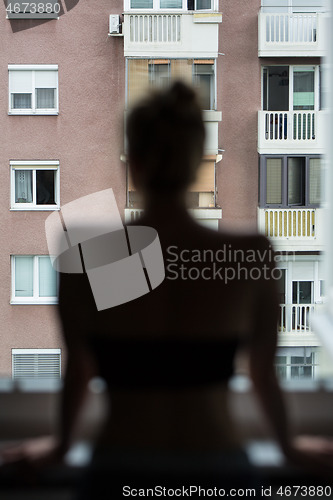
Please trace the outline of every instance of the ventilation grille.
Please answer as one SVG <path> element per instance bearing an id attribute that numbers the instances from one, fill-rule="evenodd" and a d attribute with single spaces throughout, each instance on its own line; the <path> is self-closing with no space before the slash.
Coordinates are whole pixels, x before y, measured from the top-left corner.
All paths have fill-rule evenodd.
<path id="1" fill-rule="evenodd" d="M 16 379 L 32 378 L 37 379 L 59 379 L 61 375 L 61 353 L 13 353 L 13 378 Z"/>

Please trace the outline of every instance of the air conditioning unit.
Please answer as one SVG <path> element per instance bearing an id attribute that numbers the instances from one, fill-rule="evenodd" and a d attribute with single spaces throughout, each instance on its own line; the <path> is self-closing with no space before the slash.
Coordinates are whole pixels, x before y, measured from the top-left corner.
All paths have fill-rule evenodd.
<path id="1" fill-rule="evenodd" d="M 119 34 L 120 32 L 120 25 L 121 27 L 120 19 L 120 15 L 110 15 L 109 20 L 109 33 L 112 34 Z"/>

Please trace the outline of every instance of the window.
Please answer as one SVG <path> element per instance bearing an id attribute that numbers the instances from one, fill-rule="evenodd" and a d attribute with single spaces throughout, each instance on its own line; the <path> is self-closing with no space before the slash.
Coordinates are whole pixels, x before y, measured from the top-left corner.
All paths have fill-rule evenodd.
<path id="1" fill-rule="evenodd" d="M 319 66 L 270 66 L 263 68 L 263 87 L 262 91 L 263 99 L 263 110 L 274 111 L 311 110 L 318 110 L 320 103 L 320 83 Z"/>
<path id="2" fill-rule="evenodd" d="M 54 65 L 40 65 L 36 66 L 24 65 L 9 65 L 9 114 L 58 114 L 58 66 Z"/>
<path id="3" fill-rule="evenodd" d="M 125 10 L 131 9 L 136 10 L 144 9 L 159 10 L 166 10 L 170 9 L 175 10 L 186 10 L 190 11 L 195 10 L 218 10 L 218 5 L 217 0 L 151 0 L 126 0 L 125 3 Z"/>
<path id="4" fill-rule="evenodd" d="M 262 155 L 260 158 L 260 206 L 275 207 L 319 207 L 321 200 L 322 167 L 320 157 L 301 156 L 303 157 L 293 156 L 270 157 Z"/>
<path id="5" fill-rule="evenodd" d="M 203 110 L 214 110 L 216 105 L 215 100 L 215 59 L 196 60 L 188 59 L 133 59 L 127 58 L 127 79 L 128 83 L 127 92 L 127 103 L 130 107 L 147 92 L 152 87 L 162 88 L 169 84 L 172 79 L 178 80 L 182 80 L 187 83 L 192 84 L 196 87 Z"/>
<path id="6" fill-rule="evenodd" d="M 12 378 L 18 380 L 27 379 L 59 379 L 61 376 L 61 349 L 12 349 Z"/>
<path id="7" fill-rule="evenodd" d="M 59 208 L 59 161 L 47 161 L 43 162 L 39 161 L 10 161 L 11 171 L 11 208 L 17 210 L 53 210 Z"/>
<path id="8" fill-rule="evenodd" d="M 318 363 L 318 355 L 321 348 L 315 347 L 278 347 L 275 360 L 275 369 L 280 380 L 297 379 L 313 379 L 317 377 Z"/>
<path id="9" fill-rule="evenodd" d="M 57 298 L 58 280 L 56 271 L 53 269 L 50 257 L 46 256 L 17 255 L 12 257 L 12 296 L 11 303 L 16 304 L 53 304 L 57 303 Z"/>

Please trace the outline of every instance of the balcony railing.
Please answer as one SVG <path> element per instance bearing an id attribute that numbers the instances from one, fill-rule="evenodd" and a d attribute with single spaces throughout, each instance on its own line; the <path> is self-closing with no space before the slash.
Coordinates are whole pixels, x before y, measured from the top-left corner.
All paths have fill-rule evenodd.
<path id="1" fill-rule="evenodd" d="M 261 12 L 259 15 L 259 38 L 258 42 L 259 48 L 259 56 L 318 56 L 324 56 L 326 52 L 325 43 L 325 15 L 322 13 L 265 13 Z"/>
<path id="2" fill-rule="evenodd" d="M 312 316 L 316 309 L 317 305 L 315 304 L 280 304 L 280 310 L 278 328 L 279 333 L 301 332 L 306 333 L 311 333 L 311 324 Z"/>
<path id="3" fill-rule="evenodd" d="M 149 43 L 171 43 L 180 42 L 181 38 L 181 15 L 163 15 L 141 14 L 129 15 L 130 31 L 130 42 Z"/>
<path id="4" fill-rule="evenodd" d="M 324 111 L 302 110 L 296 111 L 259 111 L 258 122 L 258 147 L 260 153 L 264 149 L 271 153 L 281 153 L 281 146 L 288 152 L 305 152 L 304 147 L 309 152 L 324 153 Z M 275 147 L 277 151 L 272 151 Z M 296 151 L 298 147 L 301 151 Z"/>
<path id="5" fill-rule="evenodd" d="M 265 209 L 264 214 L 264 220 L 259 221 L 261 230 L 267 237 L 274 238 L 306 238 L 313 239 L 316 235 L 316 209 L 305 209 Z"/>
<path id="6" fill-rule="evenodd" d="M 218 230 L 218 222 L 222 217 L 222 208 L 217 207 L 201 208 L 189 209 L 189 213 L 196 219 L 198 223 L 203 224 L 203 225 L 212 229 Z M 138 220 L 142 215 L 144 209 L 134 208 L 125 208 L 125 223 L 130 223 Z"/>
<path id="7" fill-rule="evenodd" d="M 176 11 L 167 13 L 131 11 L 124 13 L 123 33 L 124 37 L 124 57 L 155 57 L 162 58 L 183 57 L 214 58 L 218 58 L 218 24 L 222 22 L 222 14 L 215 12 L 196 12 L 186 11 L 182 12 Z"/>

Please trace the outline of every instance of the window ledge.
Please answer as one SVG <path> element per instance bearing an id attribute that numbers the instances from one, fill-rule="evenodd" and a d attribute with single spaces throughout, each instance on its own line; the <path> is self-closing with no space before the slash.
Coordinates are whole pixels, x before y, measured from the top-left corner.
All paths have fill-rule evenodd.
<path id="1" fill-rule="evenodd" d="M 60 206 L 57 206 L 53 207 L 42 207 L 44 208 L 34 207 L 12 207 L 11 206 L 10 211 L 29 211 L 27 212 L 34 211 L 60 211 Z"/>
<path id="2" fill-rule="evenodd" d="M 56 305 L 58 304 L 58 300 L 57 298 L 45 300 L 37 299 L 32 299 L 28 298 L 25 300 L 19 300 L 16 298 L 12 299 L 11 298 L 10 304 L 13 305 Z"/>
<path id="3" fill-rule="evenodd" d="M 9 110 L 8 115 L 19 115 L 36 116 L 44 115 L 48 116 L 49 115 L 54 116 L 59 115 L 59 112 L 57 111 L 41 111 L 35 112 L 28 110 L 30 111 L 25 111 L 19 110 L 21 111 L 10 111 Z"/>

